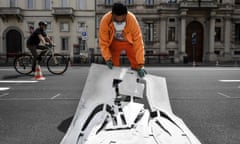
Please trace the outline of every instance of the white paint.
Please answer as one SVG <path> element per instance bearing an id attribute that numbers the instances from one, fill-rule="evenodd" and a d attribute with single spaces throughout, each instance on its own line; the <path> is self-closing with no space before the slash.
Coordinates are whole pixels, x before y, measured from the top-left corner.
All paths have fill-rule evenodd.
<path id="1" fill-rule="evenodd" d="M 0 101 L 34 101 L 49 100 L 79 100 L 79 98 L 59 98 L 55 99 L 47 98 L 1 98 Z M 4 96 L 8 95 L 7 92 Z"/>
<path id="2" fill-rule="evenodd" d="M 8 87 L 0 87 L 0 91 L 3 91 L 11 89 Z"/>
<path id="3" fill-rule="evenodd" d="M 59 92 L 58 94 L 50 98 L 53 99 L 54 99 L 60 96 L 61 94 Z"/>
<path id="4" fill-rule="evenodd" d="M 218 92 L 218 94 L 226 98 L 231 98 L 231 96 Z"/>
<path id="5" fill-rule="evenodd" d="M 218 80 L 221 82 L 240 82 L 240 80 Z"/>
<path id="6" fill-rule="evenodd" d="M 17 81 L 11 80 L 4 80 L 0 81 L 0 83 L 35 83 L 39 81 L 27 81 L 21 80 L 23 81 L 19 80 Z"/>

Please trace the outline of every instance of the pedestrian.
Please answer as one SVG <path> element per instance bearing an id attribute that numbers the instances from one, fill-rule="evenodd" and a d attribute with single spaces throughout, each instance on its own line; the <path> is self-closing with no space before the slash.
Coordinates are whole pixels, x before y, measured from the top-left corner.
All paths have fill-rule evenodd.
<path id="1" fill-rule="evenodd" d="M 111 70 L 113 66 L 120 66 L 120 55 L 123 50 L 126 54 L 130 63 L 132 69 L 137 71 L 137 72 L 140 77 L 144 77 L 147 73 L 145 69 L 144 68 L 144 60 L 145 62 L 144 53 L 144 47 L 141 30 L 137 20 L 134 14 L 133 13 L 128 11 L 126 6 L 121 3 L 117 2 L 119 3 L 114 3 L 112 7 L 112 11 L 107 12 L 102 18 L 100 23 L 99 36 L 99 46 L 101 50 L 101 53 L 107 65 Z"/>
<path id="2" fill-rule="evenodd" d="M 47 27 L 47 23 L 43 21 L 40 21 L 39 24 L 39 28 L 38 28 L 34 31 L 32 32 L 30 37 L 28 38 L 27 43 L 27 48 L 29 49 L 33 56 L 32 71 L 35 71 L 36 63 L 37 59 L 39 59 L 42 57 L 38 57 L 37 50 L 38 49 L 43 50 L 47 49 L 46 45 L 48 44 L 49 46 L 49 44 L 53 45 L 53 43 L 49 37 L 47 35 L 46 31 Z M 39 54 L 41 55 L 44 53 Z"/>

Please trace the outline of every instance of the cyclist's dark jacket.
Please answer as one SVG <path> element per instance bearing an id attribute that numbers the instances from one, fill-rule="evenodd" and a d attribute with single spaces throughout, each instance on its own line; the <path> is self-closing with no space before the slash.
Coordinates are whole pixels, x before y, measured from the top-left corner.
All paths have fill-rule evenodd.
<path id="1" fill-rule="evenodd" d="M 40 42 L 40 40 L 38 36 L 40 34 L 44 37 L 48 36 L 47 35 L 45 31 L 39 28 L 37 28 L 32 34 L 27 41 L 28 44 L 33 45 L 38 45 Z"/>

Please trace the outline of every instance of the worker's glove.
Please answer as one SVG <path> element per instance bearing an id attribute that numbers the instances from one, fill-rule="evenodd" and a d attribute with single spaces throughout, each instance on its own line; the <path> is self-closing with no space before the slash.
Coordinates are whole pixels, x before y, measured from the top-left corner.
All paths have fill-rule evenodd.
<path id="1" fill-rule="evenodd" d="M 141 78 L 144 77 L 147 73 L 147 72 L 144 68 L 144 67 L 137 69 L 137 72 L 140 78 L 141 76 Z"/>
<path id="2" fill-rule="evenodd" d="M 112 69 L 113 68 L 113 64 L 111 60 L 108 60 L 106 63 L 109 69 Z"/>

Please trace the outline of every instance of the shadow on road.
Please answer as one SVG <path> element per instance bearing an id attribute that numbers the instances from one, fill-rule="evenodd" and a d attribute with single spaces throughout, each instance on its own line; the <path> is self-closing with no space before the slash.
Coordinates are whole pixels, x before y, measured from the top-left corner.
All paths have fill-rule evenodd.
<path id="1" fill-rule="evenodd" d="M 26 77 L 32 77 L 32 75 L 21 75 L 17 74 L 19 75 L 15 75 L 3 76 L 3 78 L 1 79 L 5 80 L 14 79 Z"/>
<path id="2" fill-rule="evenodd" d="M 66 133 L 73 119 L 73 116 L 70 117 L 62 121 L 58 127 L 58 130 L 64 133 Z"/>

